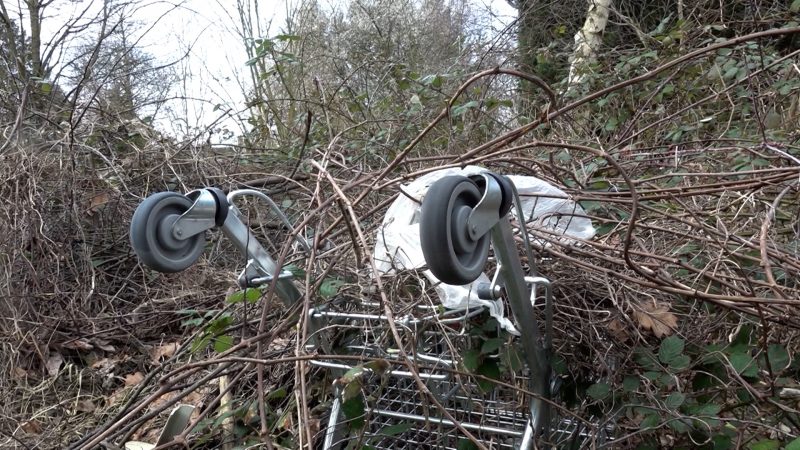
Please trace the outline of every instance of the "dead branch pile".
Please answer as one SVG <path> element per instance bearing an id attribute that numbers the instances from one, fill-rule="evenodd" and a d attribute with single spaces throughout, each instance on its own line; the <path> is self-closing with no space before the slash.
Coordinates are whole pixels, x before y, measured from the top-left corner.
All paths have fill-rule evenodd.
<path id="1" fill-rule="evenodd" d="M 635 346 L 656 345 L 662 337 L 675 334 L 700 345 L 726 335 L 739 324 L 758 325 L 764 349 L 771 342 L 789 343 L 791 355 L 796 345 L 800 265 L 800 163 L 796 129 L 779 140 L 765 137 L 708 138 L 677 144 L 656 143 L 641 124 L 636 128 L 644 137 L 634 142 L 626 135 L 613 142 L 546 137 L 538 127 L 547 124 L 555 135 L 572 135 L 569 121 L 592 101 L 688 63 L 706 53 L 768 35 L 764 32 L 706 48 L 563 106 L 553 103 L 536 119 L 468 151 L 416 154 L 430 129 L 445 126 L 449 107 L 417 138 L 385 165 L 352 162 L 340 140 L 306 152 L 303 169 L 308 178 L 300 181 L 279 177 L 266 179 L 276 200 L 288 210 L 297 228 L 283 231 L 262 207 L 243 205 L 255 230 L 282 265 L 293 264 L 303 270 L 297 278 L 305 293 L 304 302 L 287 309 L 268 291 L 258 303 L 225 303 L 235 269 L 244 263 L 220 240 L 215 238 L 204 263 L 182 274 L 160 275 L 139 266 L 127 243 L 127 221 L 141 196 L 154 192 L 217 185 L 227 189 L 252 182 L 254 176 L 279 173 L 271 161 L 255 161 L 247 152 L 217 153 L 214 149 L 160 144 L 156 136 L 147 136 L 142 147 L 128 148 L 125 157 L 63 141 L 20 143 L 0 155 L 2 212 L 3 303 L 2 342 L 5 377 L 0 388 L 11 400 L 3 406 L 3 434 L 17 437 L 22 428 L 31 447 L 67 444 L 80 448 L 124 442 L 133 436 L 146 438 L 153 419 L 179 401 L 203 405 L 193 422 L 211 428 L 221 403 L 231 394 L 246 430 L 267 443 L 279 435 L 292 435 L 298 445 L 318 439 L 330 383 L 307 363 L 319 355 L 304 352 L 309 333 L 307 310 L 326 302 L 326 283 L 337 279 L 339 298 L 372 298 L 386 315 L 401 315 L 417 302 L 432 302 L 431 290 L 418 291 L 419 280 L 407 274 L 383 279 L 371 277 L 371 246 L 384 211 L 401 184 L 435 168 L 479 164 L 501 173 L 531 174 L 552 182 L 582 204 L 598 230 L 596 239 L 569 243 L 532 227 L 540 271 L 556 283 L 556 352 L 569 362 L 569 371 L 584 373 L 587 379 L 615 379 L 638 370 L 632 356 Z M 224 328 L 233 341 L 214 350 L 193 346 L 208 324 L 229 316 Z M 310 256 L 293 251 L 292 233 L 314 241 Z M 490 69 L 465 83 L 458 96 L 476 80 L 510 73 Z M 742 381 L 730 388 L 767 389 Z M 66 400 L 57 393 L 68 388 L 75 396 Z"/>

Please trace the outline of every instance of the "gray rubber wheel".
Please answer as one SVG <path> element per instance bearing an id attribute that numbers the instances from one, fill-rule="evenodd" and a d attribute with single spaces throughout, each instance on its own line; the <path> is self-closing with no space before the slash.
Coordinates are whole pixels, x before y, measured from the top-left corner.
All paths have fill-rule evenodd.
<path id="1" fill-rule="evenodd" d="M 490 238 L 488 233 L 475 240 L 470 238 L 467 227 L 467 221 L 472 210 L 480 201 L 482 194 L 475 182 L 464 176 L 448 176 L 436 181 L 429 189 L 422 203 L 420 214 L 420 244 L 428 267 L 439 280 L 449 285 L 464 285 L 472 282 L 482 273 L 488 257 Z"/>
<path id="2" fill-rule="evenodd" d="M 172 192 L 160 192 L 147 197 L 137 208 L 132 218 L 130 228 L 130 239 L 132 247 L 143 264 L 159 272 L 173 273 L 182 271 L 189 267 L 197 261 L 204 250 L 205 240 L 203 233 L 196 235 L 184 240 L 175 239 L 171 233 L 172 226 L 176 220 L 192 206 L 193 202 L 185 196 Z"/>

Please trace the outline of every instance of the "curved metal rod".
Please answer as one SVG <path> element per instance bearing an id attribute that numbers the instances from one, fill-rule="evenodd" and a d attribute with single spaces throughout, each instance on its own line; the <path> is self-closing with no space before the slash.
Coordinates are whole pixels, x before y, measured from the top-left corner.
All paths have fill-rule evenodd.
<path id="1" fill-rule="evenodd" d="M 272 209 L 278 217 L 281 222 L 290 230 L 294 230 L 294 226 L 288 218 L 273 200 L 268 196 L 262 192 L 252 189 L 241 189 L 235 190 L 227 194 L 228 201 L 232 204 L 236 198 L 248 195 L 252 195 L 265 201 Z M 310 247 L 307 241 L 298 235 L 295 235 L 294 238 L 303 248 L 306 252 L 310 252 Z"/>

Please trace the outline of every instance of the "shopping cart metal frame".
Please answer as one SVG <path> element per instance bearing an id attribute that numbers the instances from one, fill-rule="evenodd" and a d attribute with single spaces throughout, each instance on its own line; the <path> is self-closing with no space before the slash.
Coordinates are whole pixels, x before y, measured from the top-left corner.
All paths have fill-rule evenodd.
<path id="1" fill-rule="evenodd" d="M 526 415 L 505 428 L 462 422 L 465 428 L 476 431 L 509 434 L 514 440 L 513 448 L 532 449 L 534 440 L 549 433 L 550 423 L 552 328 L 552 295 L 549 281 L 535 272 L 533 253 L 529 245 L 518 193 L 508 178 L 487 171 L 471 177 L 453 176 L 442 178 L 431 187 L 423 202 L 420 219 L 422 245 L 429 267 L 436 277 L 452 284 L 466 284 L 475 280 L 485 267 L 491 242 L 497 264 L 491 283 L 479 284 L 476 288 L 480 298 L 495 300 L 504 297 L 517 321 L 527 374 L 527 389 L 532 393 Z M 205 246 L 205 232 L 216 227 L 245 255 L 247 263 L 238 278 L 240 288 L 258 287 L 276 280 L 276 294 L 289 306 L 302 299 L 290 272 L 281 270 L 243 221 L 234 200 L 240 197 L 253 196 L 266 202 L 284 224 L 291 230 L 292 225 L 277 205 L 265 194 L 252 189 L 236 190 L 227 194 L 216 188 L 204 188 L 183 195 L 172 192 L 157 193 L 144 200 L 137 209 L 131 223 L 131 244 L 144 264 L 163 272 L 183 271 L 197 261 Z M 340 312 L 324 307 L 311 310 L 312 338 L 308 349 L 325 353 L 315 364 L 340 372 L 353 368 L 351 364 L 337 362 L 324 333 L 327 324 L 345 321 L 387 322 L 386 316 L 352 311 Z M 426 368 L 417 375 L 428 381 L 444 384 L 453 378 L 449 374 L 458 367 L 459 354 L 445 355 L 416 353 L 417 362 Z M 433 324 L 446 327 L 449 321 L 462 323 L 482 310 L 478 308 L 452 313 L 449 317 L 433 313 L 399 318 L 395 325 L 412 331 L 416 325 Z M 341 403 L 337 389 L 323 445 L 324 449 L 335 448 L 341 424 L 338 417 Z M 383 415 L 451 428 L 455 425 L 433 414 L 419 415 L 382 409 Z M 515 241 L 509 213 L 515 204 L 529 271 L 526 275 Z M 534 301 L 544 297 L 544 327 L 541 331 L 535 319 Z M 389 376 L 410 379 L 411 373 L 395 370 L 387 372 Z M 377 349 L 377 357 L 393 357 L 383 349 Z M 297 237 L 300 247 L 308 250 L 308 243 Z M 502 415 L 502 410 L 495 408 L 495 413 Z"/>

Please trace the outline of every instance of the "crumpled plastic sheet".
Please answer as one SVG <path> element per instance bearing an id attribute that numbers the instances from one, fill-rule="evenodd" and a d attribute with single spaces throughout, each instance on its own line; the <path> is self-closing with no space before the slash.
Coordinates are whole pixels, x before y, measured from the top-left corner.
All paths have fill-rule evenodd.
<path id="1" fill-rule="evenodd" d="M 398 271 L 418 269 L 426 264 L 420 245 L 419 220 L 420 204 L 429 187 L 440 178 L 451 175 L 461 175 L 468 176 L 478 174 L 486 170 L 477 166 L 468 166 L 463 169 L 457 168 L 442 169 L 427 174 L 400 188 L 403 193 L 391 204 L 377 233 L 373 256 L 379 273 L 390 274 Z M 590 219 L 585 217 L 585 211 L 564 192 L 551 184 L 535 177 L 511 175 L 509 177 L 519 192 L 522 209 L 528 226 L 548 231 L 564 240 L 575 238 L 590 239 L 596 234 Z M 440 281 L 428 269 L 422 273 L 434 286 L 442 305 L 449 309 L 457 310 L 483 305 L 503 328 L 515 335 L 520 335 L 514 324 L 505 316 L 504 304 L 501 299 L 495 301 L 479 299 L 474 288 L 481 282 L 490 283 L 489 277 L 484 273 L 472 283 L 462 286 L 447 285 Z"/>

